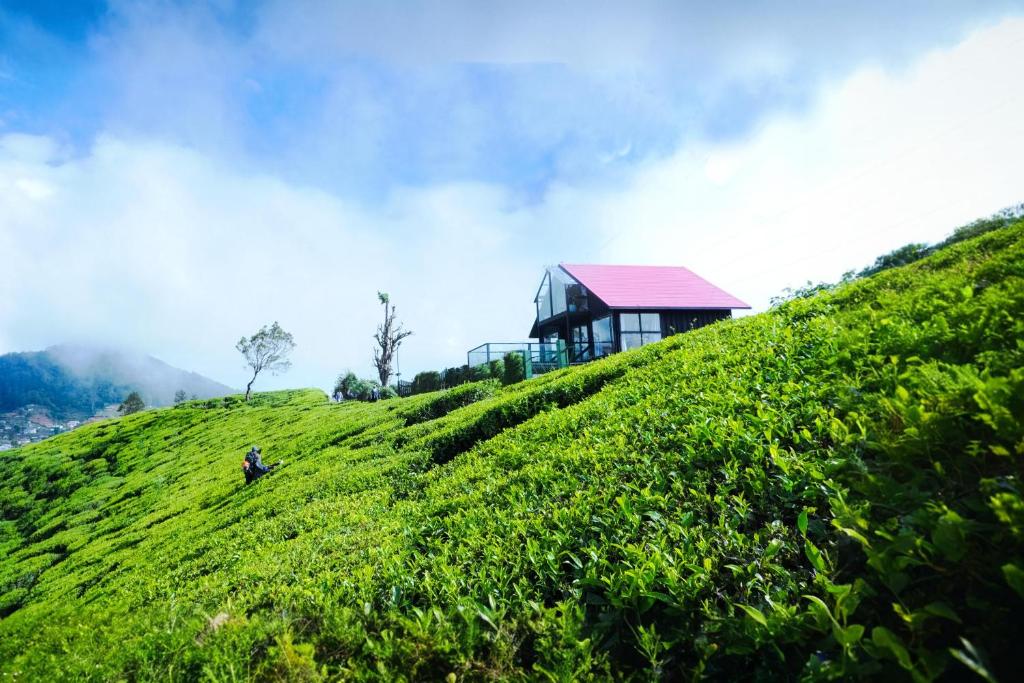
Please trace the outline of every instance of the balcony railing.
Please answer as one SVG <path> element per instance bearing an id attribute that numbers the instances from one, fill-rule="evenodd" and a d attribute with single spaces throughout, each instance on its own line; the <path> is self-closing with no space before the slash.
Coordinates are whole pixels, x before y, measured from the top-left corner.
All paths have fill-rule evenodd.
<path id="1" fill-rule="evenodd" d="M 569 362 L 568 350 L 564 341 L 560 340 L 556 342 L 498 342 L 486 343 L 472 349 L 467 354 L 467 363 L 471 367 L 488 363 L 494 360 L 503 359 L 506 354 L 514 352 L 522 354 L 527 378 L 568 366 Z"/>

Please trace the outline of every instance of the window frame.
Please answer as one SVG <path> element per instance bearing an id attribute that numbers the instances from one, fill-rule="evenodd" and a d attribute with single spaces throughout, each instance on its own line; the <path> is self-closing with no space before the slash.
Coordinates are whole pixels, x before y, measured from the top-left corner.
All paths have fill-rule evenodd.
<path id="1" fill-rule="evenodd" d="M 648 311 L 618 311 L 618 335 L 619 347 L 621 351 L 637 348 L 664 339 L 663 324 L 661 312 L 646 310 Z M 644 325 L 644 316 L 656 316 L 657 322 L 657 329 L 651 329 Z M 636 329 L 626 329 L 626 319 L 631 316 L 635 317 L 635 323 Z"/>

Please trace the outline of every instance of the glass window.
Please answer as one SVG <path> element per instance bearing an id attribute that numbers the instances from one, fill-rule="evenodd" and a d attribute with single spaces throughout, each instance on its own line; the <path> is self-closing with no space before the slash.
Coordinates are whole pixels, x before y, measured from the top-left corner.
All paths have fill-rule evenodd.
<path id="1" fill-rule="evenodd" d="M 561 270 L 557 268 L 551 268 L 549 272 L 551 283 L 551 289 L 552 303 L 551 305 L 552 315 L 557 315 L 563 313 L 567 310 L 566 289 L 571 283 Z"/>
<path id="2" fill-rule="evenodd" d="M 542 321 L 552 317 L 551 301 L 550 290 L 551 290 L 549 274 L 546 273 L 544 277 L 536 299 L 538 314 L 538 321 Z"/>
<path id="3" fill-rule="evenodd" d="M 606 316 L 595 320 L 592 323 L 594 346 L 594 353 L 595 357 L 605 356 L 610 354 L 614 351 L 613 340 L 612 320 L 610 316 Z"/>
<path id="4" fill-rule="evenodd" d="M 620 335 L 621 345 L 623 350 L 634 348 L 658 341 L 662 338 L 660 319 L 660 313 L 621 313 L 620 318 Z"/>
<path id="5" fill-rule="evenodd" d="M 573 344 L 571 349 L 573 362 L 579 362 L 589 360 L 590 356 L 589 331 L 587 325 L 583 325 L 572 328 L 572 338 Z"/>
<path id="6" fill-rule="evenodd" d="M 585 288 L 579 284 L 574 282 L 566 285 L 566 295 L 567 307 L 570 313 L 584 311 L 588 310 L 588 300 Z"/>
<path id="7" fill-rule="evenodd" d="M 638 333 L 625 333 L 621 334 L 622 346 L 623 351 L 635 348 L 638 348 L 643 345 L 642 339 L 642 335 Z"/>
<path id="8" fill-rule="evenodd" d="M 623 332 L 661 332 L 660 318 L 660 314 L 656 313 L 620 313 L 620 330 Z"/>

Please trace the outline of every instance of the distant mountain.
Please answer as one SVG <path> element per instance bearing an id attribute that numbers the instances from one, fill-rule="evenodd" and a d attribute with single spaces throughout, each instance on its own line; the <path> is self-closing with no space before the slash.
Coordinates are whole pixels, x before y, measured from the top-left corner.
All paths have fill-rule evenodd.
<path id="1" fill-rule="evenodd" d="M 173 403 L 175 393 L 180 390 L 191 396 L 206 398 L 236 393 L 234 389 L 193 372 L 178 369 L 150 356 L 117 350 L 60 344 L 39 352 L 11 353 L 0 356 L 0 412 L 6 412 L 24 405 L 37 404 L 48 408 L 54 416 L 92 415 L 107 405 L 121 402 L 130 391 L 138 391 L 148 406 L 165 406 Z"/>

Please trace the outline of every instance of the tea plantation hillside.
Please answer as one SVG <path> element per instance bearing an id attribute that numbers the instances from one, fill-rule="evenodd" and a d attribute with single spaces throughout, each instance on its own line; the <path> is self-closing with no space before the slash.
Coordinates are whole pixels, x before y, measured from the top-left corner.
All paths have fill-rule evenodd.
<path id="1" fill-rule="evenodd" d="M 814 297 L 789 301 L 765 314 L 717 324 L 648 347 L 504 388 L 487 383 L 377 404 L 330 404 L 319 391 L 294 391 L 187 403 L 101 423 L 1 456 L 0 468 L 0 672 L 17 680 L 425 680 L 752 679 L 1013 680 L 1021 668 L 1024 614 L 1024 223 L 1018 223 Z M 239 461 L 253 442 L 286 467 L 244 487 Z"/>

